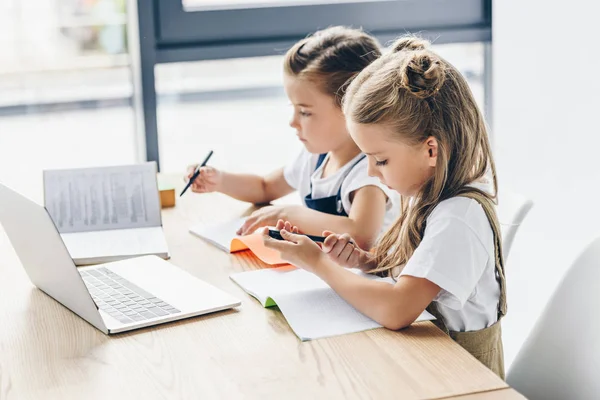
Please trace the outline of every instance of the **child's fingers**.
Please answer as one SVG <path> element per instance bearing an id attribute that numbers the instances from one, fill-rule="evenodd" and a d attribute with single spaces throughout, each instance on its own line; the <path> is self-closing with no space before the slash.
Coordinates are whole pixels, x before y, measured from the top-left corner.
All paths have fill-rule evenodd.
<path id="1" fill-rule="evenodd" d="M 208 178 L 214 175 L 216 171 L 213 167 L 205 167 L 207 166 L 200 168 L 200 176 Z"/>
<path id="2" fill-rule="evenodd" d="M 198 178 L 192 183 L 191 187 L 194 191 L 194 189 L 198 191 L 201 190 L 203 190 L 203 186 L 204 186 L 201 181 L 200 183 Z"/>
<path id="3" fill-rule="evenodd" d="M 323 245 L 322 250 L 326 253 L 330 253 L 331 251 L 334 247 L 338 240 L 338 239 L 337 235 L 333 234 L 328 236 L 327 236 L 323 243 Z"/>
<path id="4" fill-rule="evenodd" d="M 293 243 L 285 241 L 279 240 L 274 239 L 268 236 L 268 234 L 262 237 L 265 247 L 274 249 L 279 251 L 283 253 L 284 252 L 289 251 L 290 247 L 294 245 Z"/>
<path id="5" fill-rule="evenodd" d="M 337 235 L 333 232 L 328 230 L 324 230 L 326 231 L 323 231 L 322 236 L 327 237 L 333 235 Z"/>
<path id="6" fill-rule="evenodd" d="M 298 244 L 303 242 L 306 238 L 305 236 L 295 234 L 288 231 L 284 229 L 280 231 L 282 237 L 286 240 L 290 242 Z"/>
<path id="7" fill-rule="evenodd" d="M 340 236 L 340 240 L 343 240 L 349 243 L 354 243 L 353 239 L 352 238 L 349 234 L 345 233 L 341 235 Z"/>
<path id="8" fill-rule="evenodd" d="M 347 264 L 349 259 L 355 248 L 351 244 L 347 244 L 344 248 L 340 254 L 339 258 L 340 260 L 343 264 Z"/>
<path id="9" fill-rule="evenodd" d="M 185 177 L 186 177 L 188 181 L 195 172 L 197 165 L 191 165 L 187 168 Z"/>
<path id="10" fill-rule="evenodd" d="M 285 230 L 289 232 L 297 234 L 300 233 L 300 232 L 297 226 L 292 225 L 291 222 L 287 221 L 279 220 L 277 224 L 276 229 L 281 230 Z"/>
<path id="11" fill-rule="evenodd" d="M 245 235 L 252 226 L 254 226 L 254 225 L 256 221 L 256 217 L 249 217 L 244 223 L 238 230 L 236 233 L 238 235 Z"/>
<path id="12" fill-rule="evenodd" d="M 205 183 L 200 181 L 200 179 L 197 179 L 190 187 L 193 192 L 199 193 L 203 193 L 208 192 L 208 188 L 206 184 Z"/>
<path id="13" fill-rule="evenodd" d="M 197 183 L 212 183 L 214 179 L 214 174 L 209 173 L 205 168 L 201 168 L 200 173 L 196 179 L 195 178 L 194 184 Z"/>
<path id="14" fill-rule="evenodd" d="M 252 224 L 248 226 L 242 234 L 243 236 L 248 235 L 253 233 L 259 228 L 262 226 L 264 226 L 259 219 Z"/>
<path id="15" fill-rule="evenodd" d="M 357 267 L 359 264 L 361 254 L 359 249 L 358 248 L 354 247 L 352 252 L 347 262 L 348 266 L 353 267 Z"/>
<path id="16" fill-rule="evenodd" d="M 344 240 L 340 237 L 338 241 L 330 252 L 330 255 L 334 257 L 339 259 L 340 256 L 344 249 L 348 243 L 346 240 Z"/>
<path id="17" fill-rule="evenodd" d="M 197 166 L 198 165 L 194 165 L 187 168 L 186 175 L 184 176 L 184 180 L 187 184 L 187 181 L 188 183 L 195 173 Z M 198 178 L 196 178 L 192 184 L 196 183 L 198 180 Z"/>

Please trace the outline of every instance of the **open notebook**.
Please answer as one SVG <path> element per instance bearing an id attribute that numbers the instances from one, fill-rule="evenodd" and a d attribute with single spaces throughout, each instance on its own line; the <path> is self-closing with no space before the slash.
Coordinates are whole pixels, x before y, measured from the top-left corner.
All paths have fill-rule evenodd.
<path id="1" fill-rule="evenodd" d="M 231 253 L 247 250 L 251 250 L 260 260 L 270 265 L 279 265 L 288 264 L 282 260 L 278 251 L 267 248 L 263 245 L 262 235 L 259 233 L 243 236 L 236 235 L 236 231 L 243 225 L 245 218 L 239 218 L 223 223 L 208 225 L 197 225 L 190 228 L 191 233 L 203 239 L 222 250 Z"/>
<path id="2" fill-rule="evenodd" d="M 381 327 L 381 325 L 362 314 L 344 300 L 320 278 L 310 272 L 290 266 L 277 268 L 265 269 L 232 274 L 230 278 L 249 294 L 259 300 L 264 307 L 278 306 L 292 329 L 300 339 L 304 341 L 362 331 Z M 350 270 L 369 278 L 383 281 L 392 284 L 392 278 L 381 278 L 365 274 L 357 270 Z M 435 318 L 425 310 L 416 321 L 431 320 Z"/>
<path id="3" fill-rule="evenodd" d="M 137 165 L 61 170 L 44 170 L 44 198 L 45 206 L 57 228 L 72 258 L 77 265 L 86 265 L 114 261 L 144 255 L 155 255 L 165 258 L 169 257 L 168 249 L 162 226 L 159 194 L 156 179 L 156 164 L 152 162 Z"/>

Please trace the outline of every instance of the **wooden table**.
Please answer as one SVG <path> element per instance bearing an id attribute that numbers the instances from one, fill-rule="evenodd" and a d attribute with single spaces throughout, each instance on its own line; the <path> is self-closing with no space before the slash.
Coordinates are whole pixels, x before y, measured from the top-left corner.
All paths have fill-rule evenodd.
<path id="1" fill-rule="evenodd" d="M 238 399 L 306 399 L 417 399 L 442 398 L 481 393 L 459 398 L 478 399 L 522 398 L 431 323 L 418 323 L 398 333 L 383 329 L 301 343 L 293 333 L 279 311 L 264 308 L 235 285 L 228 277 L 231 273 L 264 267 L 262 263 L 249 254 L 228 255 L 188 233 L 188 226 L 201 221 L 210 222 L 241 215 L 248 206 L 217 194 L 200 196 L 186 193 L 175 208 L 163 210 L 163 222 L 172 256 L 172 262 L 196 276 L 240 298 L 243 305 L 238 309 L 109 337 L 105 335 L 32 286 L 4 232 L 0 229 L 0 399 L 177 399 Z"/>

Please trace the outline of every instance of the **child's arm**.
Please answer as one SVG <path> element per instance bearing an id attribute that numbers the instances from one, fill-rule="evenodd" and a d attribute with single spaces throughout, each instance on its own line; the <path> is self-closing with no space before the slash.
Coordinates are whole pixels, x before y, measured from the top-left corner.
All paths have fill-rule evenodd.
<path id="1" fill-rule="evenodd" d="M 380 188 L 373 186 L 366 186 L 357 190 L 354 195 L 351 211 L 348 217 L 338 216 L 316 211 L 303 206 L 289 206 L 273 207 L 257 211 L 247 219 L 241 230 L 242 234 L 254 232 L 258 228 L 267 225 L 273 225 L 280 219 L 288 221 L 297 227 L 301 232 L 314 235 L 322 235 L 324 231 L 346 232 L 352 236 L 358 246 L 364 249 L 368 249 L 372 247 L 382 227 L 386 208 L 387 197 Z"/>
<path id="2" fill-rule="evenodd" d="M 200 169 L 200 174 L 191 186 L 193 191 L 197 193 L 220 192 L 234 198 L 239 200 L 256 204 L 268 203 L 276 199 L 284 196 L 294 191 L 284 178 L 283 167 L 263 177 L 257 175 L 228 173 L 211 167 L 204 167 Z M 188 180 L 193 173 L 194 167 L 189 168 L 187 178 Z"/>
<path id="3" fill-rule="evenodd" d="M 255 204 L 265 204 L 295 191 L 287 182 L 283 173 L 283 168 L 281 168 L 263 177 L 257 175 L 243 174 L 235 174 L 223 172 L 222 184 L 220 192 L 237 199 Z"/>
<path id="4" fill-rule="evenodd" d="M 439 286 L 426 279 L 409 276 L 401 276 L 395 285 L 384 282 L 370 280 L 355 274 L 348 270 L 340 267 L 325 255 L 318 246 L 305 236 L 292 234 L 284 230 L 280 232 L 286 241 L 274 240 L 265 235 L 264 242 L 267 247 L 273 248 L 281 252 L 283 258 L 290 263 L 314 273 L 326 282 L 343 298 L 360 312 L 389 329 L 396 330 L 407 326 L 414 322 L 441 290 Z"/>
<path id="5" fill-rule="evenodd" d="M 330 285 L 338 294 L 359 311 L 389 329 L 396 330 L 406 327 L 413 323 L 432 301 L 440 291 L 440 287 L 427 279 L 402 275 L 394 285 L 388 283 L 369 280 L 337 266 L 327 259 L 315 272 L 318 276 Z"/>

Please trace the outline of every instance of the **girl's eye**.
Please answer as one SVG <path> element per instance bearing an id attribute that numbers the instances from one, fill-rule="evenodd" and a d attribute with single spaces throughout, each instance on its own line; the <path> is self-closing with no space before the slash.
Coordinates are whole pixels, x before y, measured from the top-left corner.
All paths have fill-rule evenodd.
<path id="1" fill-rule="evenodd" d="M 377 167 L 378 166 L 385 166 L 387 164 L 388 160 L 377 161 L 377 159 L 375 163 Z"/>
<path id="2" fill-rule="evenodd" d="M 299 114 L 304 117 L 307 117 L 311 115 L 311 113 L 303 111 L 300 111 Z"/>

